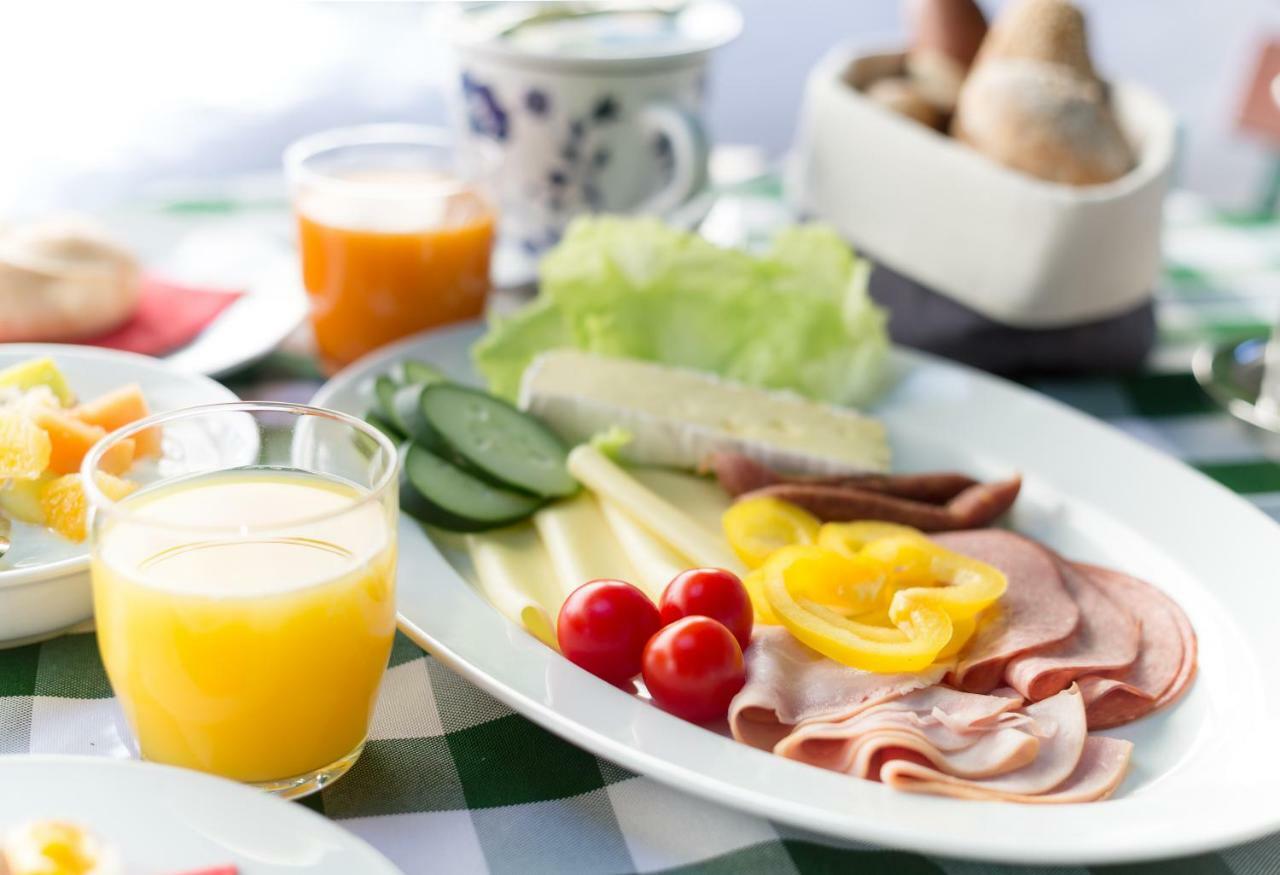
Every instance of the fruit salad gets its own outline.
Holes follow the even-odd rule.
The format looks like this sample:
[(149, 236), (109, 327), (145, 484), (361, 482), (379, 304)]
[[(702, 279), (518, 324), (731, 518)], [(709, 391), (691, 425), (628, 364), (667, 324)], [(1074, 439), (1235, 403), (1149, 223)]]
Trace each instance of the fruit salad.
[[(150, 415), (150, 410), (141, 389), (135, 384), (121, 386), (95, 398), (80, 402), (54, 361), (48, 357), (23, 361), (0, 372), (0, 514), (22, 522), (49, 528), (73, 542), (85, 540), (87, 507), (79, 469), (88, 451), (108, 433)], [(125, 475), (139, 459), (160, 455), (160, 430), (150, 429), (117, 443), (103, 456), (98, 477), (100, 488), (112, 498), (122, 498), (137, 487)]]

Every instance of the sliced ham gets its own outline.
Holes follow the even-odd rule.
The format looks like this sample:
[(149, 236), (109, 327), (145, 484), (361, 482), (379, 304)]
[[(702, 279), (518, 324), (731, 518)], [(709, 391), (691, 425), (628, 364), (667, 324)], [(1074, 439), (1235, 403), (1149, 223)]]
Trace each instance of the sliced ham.
[(780, 627), (758, 626), (746, 654), (747, 682), (730, 704), (729, 721), (734, 738), (753, 747), (770, 750), (798, 724), (811, 720), (840, 721), (875, 705), (936, 684), (940, 681), (946, 669), (940, 667), (917, 673), (877, 674), (844, 666), (808, 648)]
[(1140, 652), (1141, 634), (1138, 622), (1121, 603), (1108, 597), (1103, 589), (1086, 573), (1065, 562), (1058, 562), (1064, 585), (1079, 609), (1080, 620), (1073, 634), (1064, 640), (1016, 657), (1009, 662), (1005, 672), (1007, 682), (1029, 700), (1038, 701), (1058, 693), (1083, 676), (1126, 669), (1134, 663)]
[(1046, 794), (1020, 794), (992, 788), (988, 782), (956, 779), (907, 759), (894, 759), (881, 768), (881, 780), (898, 790), (969, 799), (1045, 804), (1081, 803), (1099, 801), (1110, 797), (1121, 784), (1127, 772), (1133, 747), (1130, 741), (1100, 736), (1091, 736), (1086, 739), (1076, 768), (1067, 779)]
[[(1088, 735), (1084, 705), (1078, 688), (1072, 688), (1028, 707), (1024, 711), (1037, 725), (1040, 738), (1038, 753), (1034, 760), (1020, 768), (995, 774), (989, 777), (973, 778), (952, 772), (935, 764), (925, 765), (914, 759), (891, 760), (881, 765), (880, 776), (882, 781), (900, 789), (915, 789), (907, 785), (917, 781), (926, 781), (933, 789), (927, 792), (943, 792), (947, 795), (978, 794), (986, 798), (1033, 797), (1048, 793), (1069, 779), (1078, 767)], [(939, 788), (955, 788), (965, 791), (953, 793)]]
[(951, 682), (961, 690), (983, 693), (989, 692), (1002, 684), (1007, 663), (1018, 655), (1050, 645), (1069, 637), (1079, 623), (1079, 610), (1064, 586), (1057, 562), (1053, 554), (1031, 540), (1007, 531), (989, 529), (934, 535), (933, 540), (946, 548), (994, 566), (1007, 576), (1008, 588), (989, 618), (985, 618), (966, 647), (952, 674)]
[(1113, 570), (1076, 563), (1075, 568), (1084, 574), (1116, 602), (1127, 606), (1132, 613), (1141, 618), (1141, 643), (1137, 659), (1127, 669), (1109, 674), (1082, 678), (1080, 682), (1090, 728), (1109, 728), (1133, 721), (1177, 700), (1188, 688), (1196, 670), (1197, 646), (1195, 633), (1181, 608), (1161, 591), (1141, 580)]
[(965, 693), (937, 685), (867, 709), (845, 720), (833, 722), (813, 721), (802, 724), (778, 743), (773, 752), (788, 758), (860, 777), (875, 777), (880, 762), (888, 755), (912, 754), (946, 772), (967, 777), (984, 777), (1021, 768), (1036, 759), (1040, 743), (1038, 735), (1020, 729), (1030, 721), (1012, 711), (1022, 703), (1020, 697), (999, 697)]

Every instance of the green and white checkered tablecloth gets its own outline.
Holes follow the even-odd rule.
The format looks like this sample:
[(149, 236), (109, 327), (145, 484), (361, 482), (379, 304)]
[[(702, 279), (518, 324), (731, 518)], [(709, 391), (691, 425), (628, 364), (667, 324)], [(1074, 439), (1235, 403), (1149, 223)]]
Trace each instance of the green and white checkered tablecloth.
[[(348, 776), (305, 802), (377, 846), (409, 875), (420, 873), (626, 873), (630, 872), (819, 873), (1001, 873), (1047, 871), (944, 860), (827, 840), (696, 799), (595, 757), (537, 727), (457, 676), (401, 636), (396, 642), (366, 752)], [(1218, 242), (1187, 246), (1188, 259), (1170, 258), (1177, 287), (1165, 291), (1161, 308), (1166, 334), (1164, 369), (1134, 378), (1040, 382), (1033, 386), (1100, 418), (1204, 471), (1280, 520), (1280, 456), (1270, 455), (1263, 435), (1233, 420), (1210, 403), (1170, 350), (1200, 338), (1258, 329), (1275, 314), (1265, 311), (1280, 299), (1280, 261), (1240, 254), (1280, 245), (1274, 224), (1269, 238), (1248, 225), (1243, 236), (1222, 235), (1231, 227), (1202, 217), (1188, 219), (1184, 237), (1196, 242), (1196, 226)], [(128, 757), (124, 724), (103, 671), (92, 634), (78, 634), (0, 653), (0, 753), (66, 753)], [(1093, 867), (1096, 872), (1249, 875), (1280, 872), (1280, 835), (1223, 852), (1158, 864)], [(244, 396), (307, 398), (318, 383), (307, 361), (280, 353), (232, 383)], [(1224, 241), (1235, 261), (1226, 266), (1237, 293), (1246, 274), (1252, 284), (1248, 295), (1214, 293), (1213, 259), (1203, 253)]]

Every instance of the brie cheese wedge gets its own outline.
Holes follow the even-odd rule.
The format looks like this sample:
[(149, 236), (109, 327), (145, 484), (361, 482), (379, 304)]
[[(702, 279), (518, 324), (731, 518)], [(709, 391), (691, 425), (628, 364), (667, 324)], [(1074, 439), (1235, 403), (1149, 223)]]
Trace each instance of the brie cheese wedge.
[(555, 350), (539, 356), (523, 373), (519, 405), (540, 418), (569, 443), (583, 442), (615, 426), (629, 433), (631, 440), (621, 448), (620, 458), (633, 464), (698, 469), (714, 451), (739, 452), (786, 474), (834, 475), (861, 472), (885, 472), (889, 469), (890, 452), (883, 424), (854, 410), (820, 403), (791, 392), (759, 389), (700, 372), (636, 360), (607, 357), (574, 350)]

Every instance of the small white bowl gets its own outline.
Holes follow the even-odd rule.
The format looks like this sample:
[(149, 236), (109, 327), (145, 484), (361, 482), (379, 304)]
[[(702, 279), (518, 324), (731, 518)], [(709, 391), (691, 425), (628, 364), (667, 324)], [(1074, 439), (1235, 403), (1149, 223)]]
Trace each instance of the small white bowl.
[(1120, 179), (1103, 185), (1076, 187), (1047, 182), (997, 164), (966, 145), (921, 124), (895, 114), (870, 100), (854, 86), (902, 67), (902, 52), (866, 52), (844, 45), (830, 52), (812, 71), (807, 82), (799, 139), (788, 177), (788, 195), (802, 209), (835, 226), (852, 243), (880, 263), (1002, 325), (1031, 329), (1057, 328), (1099, 321), (1132, 311), (1149, 299), (1159, 274), (1162, 203), (1172, 174), (1176, 125), (1172, 114), (1156, 96), (1131, 84), (1114, 84), (1112, 94), (1118, 121), (1139, 156), (1136, 167)]
[[(14, 521), (11, 548), (0, 562), (0, 648), (12, 647), (53, 636), (92, 617), (88, 545), (72, 543), (42, 528)], [(238, 400), (230, 390), (204, 376), (181, 372), (156, 359), (131, 353), (80, 346), (55, 344), (0, 344), (0, 369), (30, 358), (53, 357), (79, 398), (87, 400), (124, 385), (138, 383), (154, 413), (201, 404)]]

